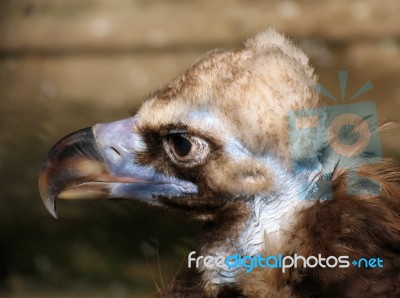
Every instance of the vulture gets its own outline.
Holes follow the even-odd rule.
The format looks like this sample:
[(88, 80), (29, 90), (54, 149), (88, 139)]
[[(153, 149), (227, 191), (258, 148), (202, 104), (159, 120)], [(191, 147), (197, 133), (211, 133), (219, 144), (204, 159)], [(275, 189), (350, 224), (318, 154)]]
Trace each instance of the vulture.
[(55, 199), (123, 199), (140, 201), (202, 223), (200, 247), (192, 253), (169, 286), (154, 294), (159, 297), (400, 297), (400, 175), (395, 160), (381, 158), (379, 134), (396, 126), (390, 122), (378, 122), (372, 102), (329, 105), (321, 94), (317, 78), (307, 56), (290, 40), (271, 27), (248, 39), (241, 50), (213, 50), (200, 57), (190, 68), (179, 75), (163, 88), (148, 97), (133, 117), (109, 123), (102, 123), (77, 131), (60, 140), (47, 154), (40, 170), (39, 189), (44, 205), (55, 218)]

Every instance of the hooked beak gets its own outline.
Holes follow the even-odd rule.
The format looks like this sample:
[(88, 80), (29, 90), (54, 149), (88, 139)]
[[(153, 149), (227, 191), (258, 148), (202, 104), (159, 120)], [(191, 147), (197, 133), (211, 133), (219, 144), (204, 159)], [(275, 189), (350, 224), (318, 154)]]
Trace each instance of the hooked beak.
[(172, 177), (168, 177), (157, 172), (153, 167), (140, 165), (136, 161), (136, 154), (143, 146), (140, 138), (135, 132), (135, 117), (119, 121), (103, 124), (97, 124), (91, 128), (85, 128), (69, 135), (58, 142), (48, 153), (41, 167), (39, 177), (39, 189), (42, 200), (47, 209), (53, 216), (57, 217), (55, 207), (56, 199), (89, 199), (114, 198), (137, 199), (155, 205), (162, 204), (157, 200), (157, 196), (177, 197), (197, 193), (197, 187), (193, 183)]

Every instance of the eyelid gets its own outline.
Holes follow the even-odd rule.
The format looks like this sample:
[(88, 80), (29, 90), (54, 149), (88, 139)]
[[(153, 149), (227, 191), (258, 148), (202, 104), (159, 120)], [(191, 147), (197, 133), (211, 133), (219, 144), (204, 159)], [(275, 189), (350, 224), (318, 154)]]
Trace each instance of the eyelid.
[(179, 129), (175, 129), (168, 131), (169, 132), (165, 135), (180, 134), (188, 134), (187, 130)]
[(194, 135), (192, 135), (186, 132), (182, 133), (170, 133), (169, 135), (179, 134), (183, 137), (191, 142), (194, 149), (201, 150), (196, 153), (194, 151), (195, 157), (194, 155), (195, 159), (188, 159), (186, 162), (175, 157), (173, 153), (169, 148), (168, 135), (163, 138), (163, 143), (164, 149), (167, 154), (172, 161), (177, 164), (183, 167), (191, 167), (203, 163), (206, 158), (210, 152), (210, 146), (208, 142), (202, 138)]

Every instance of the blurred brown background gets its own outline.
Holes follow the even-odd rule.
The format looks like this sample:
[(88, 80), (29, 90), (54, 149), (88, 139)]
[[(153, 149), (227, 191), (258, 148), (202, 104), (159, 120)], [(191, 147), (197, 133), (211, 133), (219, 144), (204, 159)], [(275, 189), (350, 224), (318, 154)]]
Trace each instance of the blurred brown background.
[[(0, 296), (9, 297), (146, 297), (157, 285), (161, 287), (196, 243), (193, 237), (196, 227), (166, 214), (127, 202), (62, 202), (58, 204), (59, 220), (52, 219), (41, 203), (37, 188), (37, 174), (42, 159), (50, 146), (67, 133), (80, 128), (129, 116), (138, 106), (145, 95), (162, 86), (178, 73), (191, 65), (201, 53), (216, 47), (233, 49), (239, 48), (244, 40), (270, 24), (291, 37), (309, 54), (323, 85), (339, 98), (340, 92), (337, 74), (339, 70), (349, 70), (348, 93), (349, 98), (369, 79), (375, 87), (356, 100), (376, 100), (379, 119), (400, 119), (400, 0), (337, 1), (243, 0), (174, 1), (151, 0), (1, 0), (0, 8)], [(385, 155), (400, 156), (400, 131), (384, 139)]]

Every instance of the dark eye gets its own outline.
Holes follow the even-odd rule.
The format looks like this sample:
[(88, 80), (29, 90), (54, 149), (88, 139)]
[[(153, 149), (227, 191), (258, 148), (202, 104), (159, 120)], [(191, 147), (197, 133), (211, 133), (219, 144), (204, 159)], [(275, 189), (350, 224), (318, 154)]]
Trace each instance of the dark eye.
[(178, 156), (182, 158), (188, 155), (192, 149), (192, 145), (190, 141), (182, 135), (178, 134), (174, 134), (169, 136), (168, 141), (169, 146), (172, 151)]
[(207, 142), (201, 138), (185, 133), (174, 133), (167, 136), (164, 140), (164, 144), (165, 150), (168, 155), (172, 161), (181, 166), (190, 167), (198, 164), (202, 162), (209, 153), (209, 146)]

